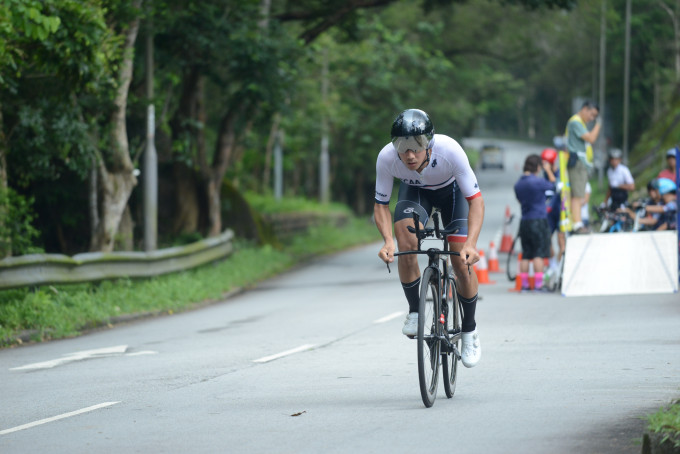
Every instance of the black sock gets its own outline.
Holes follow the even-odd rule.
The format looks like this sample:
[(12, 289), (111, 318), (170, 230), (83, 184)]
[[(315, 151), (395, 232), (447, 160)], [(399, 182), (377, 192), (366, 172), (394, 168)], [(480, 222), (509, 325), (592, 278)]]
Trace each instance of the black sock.
[(458, 298), (461, 303), (462, 313), (462, 332), (469, 332), (474, 331), (476, 327), (475, 316), (476, 302), (477, 304), (478, 294), (476, 294), (471, 298), (465, 298), (458, 294)]
[(410, 283), (401, 283), (407, 300), (409, 305), (409, 313), (418, 312), (419, 308), (419, 297), (420, 290), (419, 286), (421, 280), (420, 276), (418, 279)]

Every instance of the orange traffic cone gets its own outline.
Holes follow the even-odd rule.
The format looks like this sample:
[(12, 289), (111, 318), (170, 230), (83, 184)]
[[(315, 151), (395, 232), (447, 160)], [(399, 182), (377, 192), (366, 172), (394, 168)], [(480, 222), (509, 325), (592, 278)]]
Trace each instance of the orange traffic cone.
[(495, 245), (493, 241), (490, 242), (489, 251), (488, 268), (489, 272), (500, 272), (499, 265), (499, 261), (497, 251)]
[(529, 265), (529, 279), (528, 277), (529, 283), (529, 288), (534, 291), (535, 285), (535, 280), (533, 262), (530, 262)]
[(477, 276), (479, 284), (491, 284), (496, 283), (489, 280), (488, 271), (488, 264), (485, 256), (483, 250), (479, 251), (480, 256), (480, 260), (473, 268)]
[(510, 229), (512, 218), (509, 206), (506, 206), (503, 227), (503, 234), (501, 242), (500, 251), (505, 253), (510, 252), (512, 245), (513, 240), (512, 235)]

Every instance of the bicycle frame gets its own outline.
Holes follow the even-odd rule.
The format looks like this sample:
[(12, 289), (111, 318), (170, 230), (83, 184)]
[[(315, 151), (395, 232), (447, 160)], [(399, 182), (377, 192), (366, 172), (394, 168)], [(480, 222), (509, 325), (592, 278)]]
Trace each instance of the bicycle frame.
[[(444, 327), (445, 318), (449, 315), (442, 312), (448, 310), (449, 298), (455, 298), (455, 279), (449, 266), (449, 256), (453, 255), (460, 256), (458, 252), (449, 250), (447, 235), (457, 232), (458, 229), (450, 231), (439, 229), (439, 214), (436, 210), (433, 214), (434, 227), (421, 229), (418, 213), (413, 212), (414, 226), (407, 229), (415, 234), (418, 240), (417, 250), (413, 251), (396, 252), (394, 256), (405, 255), (428, 255), (428, 264), (423, 270), (423, 276), (427, 268), (433, 269), (437, 278), (436, 288), (441, 299), (441, 305), (437, 309), (442, 316), (438, 328)], [(442, 343), (442, 354), (453, 353), (459, 360), (460, 354), (454, 345), (462, 336), (461, 330), (454, 329), (445, 333), (440, 329), (436, 329), (437, 337)], [(429, 237), (443, 241), (443, 249), (431, 248), (425, 251), (422, 250), (422, 242)], [(441, 260), (441, 269), (438, 265)]]

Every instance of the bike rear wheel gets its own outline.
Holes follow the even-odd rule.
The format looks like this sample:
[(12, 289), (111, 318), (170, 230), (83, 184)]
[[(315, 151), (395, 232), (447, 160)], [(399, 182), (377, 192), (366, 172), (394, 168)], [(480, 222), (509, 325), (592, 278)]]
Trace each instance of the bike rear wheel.
[(451, 346), (456, 349), (452, 352), (442, 352), (442, 375), (444, 382), (444, 388), (446, 396), (450, 398), (454, 396), (457, 380), (457, 374), (461, 342), (460, 338), (461, 328), (461, 313), (453, 276), (450, 276), (445, 286), (446, 292), (445, 298), (442, 301), (442, 309), (445, 313), (446, 324), (445, 325), (447, 331)]
[(441, 343), (439, 339), (438, 329), (440, 309), (439, 280), (437, 269), (427, 267), (424, 271), (421, 282), (418, 323), (418, 333), (417, 337), (419, 382), (422, 400), (426, 407), (432, 407), (436, 398), (441, 348)]

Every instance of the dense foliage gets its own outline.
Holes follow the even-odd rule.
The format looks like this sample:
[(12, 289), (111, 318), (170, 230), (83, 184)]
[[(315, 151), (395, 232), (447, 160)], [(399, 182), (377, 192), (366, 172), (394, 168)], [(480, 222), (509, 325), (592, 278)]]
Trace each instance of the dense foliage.
[[(603, 3), (606, 7), (606, 107), (605, 132), (610, 145), (621, 147), (623, 132), (625, 0), (421, 0), (331, 0), (327, 1), (235, 0), (178, 1), (173, 0), (0, 0), (0, 185), (12, 191), (0, 200), (0, 234), (6, 253), (21, 254), (30, 248), (66, 253), (140, 246), (142, 219), (142, 187), (136, 177), (145, 145), (147, 104), (155, 105), (156, 148), (159, 154), (159, 226), (161, 237), (172, 243), (175, 236), (218, 234), (230, 214), (220, 199), (222, 182), (227, 178), (242, 191), (263, 194), (272, 193), (273, 153), (278, 137), (283, 143), (284, 192), (290, 196), (319, 197), (319, 157), (323, 130), (329, 134), (331, 200), (348, 204), (358, 213), (368, 213), (372, 207), (375, 155), (387, 141), (390, 122), (405, 107), (419, 107), (431, 113), (437, 131), (459, 139), (472, 134), (508, 135), (546, 141), (562, 131), (578, 97), (599, 98), (599, 50)], [(631, 146), (654, 125), (675, 115), (680, 77), (680, 0), (635, 0), (632, 10), (629, 139)], [(661, 151), (637, 146), (631, 161), (646, 162), (643, 155)], [(152, 38), (153, 68), (146, 65), (147, 37)], [(147, 73), (153, 69), (153, 87), (146, 86)], [(665, 136), (658, 146), (678, 140)], [(648, 131), (644, 143), (655, 142)]]

